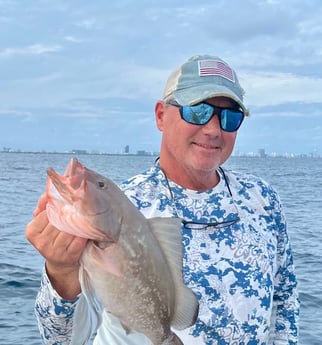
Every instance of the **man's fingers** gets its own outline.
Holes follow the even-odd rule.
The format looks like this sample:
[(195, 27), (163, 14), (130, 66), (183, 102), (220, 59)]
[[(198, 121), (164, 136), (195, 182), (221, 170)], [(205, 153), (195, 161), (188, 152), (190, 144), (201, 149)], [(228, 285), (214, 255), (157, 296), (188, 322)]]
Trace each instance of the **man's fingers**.
[(30, 238), (33, 238), (39, 236), (46, 228), (46, 227), (49, 223), (47, 216), (46, 211), (42, 211), (26, 225), (26, 237), (30, 242)]
[(40, 213), (46, 209), (47, 199), (47, 198), (46, 194), (42, 194), (39, 199), (35, 209), (33, 213), (33, 216), (36, 217)]

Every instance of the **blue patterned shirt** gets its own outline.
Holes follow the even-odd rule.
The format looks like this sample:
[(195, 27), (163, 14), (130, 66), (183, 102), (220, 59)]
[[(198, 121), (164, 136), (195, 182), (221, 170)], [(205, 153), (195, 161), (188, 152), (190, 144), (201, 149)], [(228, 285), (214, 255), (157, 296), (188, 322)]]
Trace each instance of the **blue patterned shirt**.
[[(278, 195), (271, 186), (261, 179), (231, 171), (224, 170), (231, 191), (231, 195), (220, 170), (221, 181), (215, 188), (200, 192), (186, 189), (167, 180), (158, 166), (154, 166), (150, 169), (124, 182), (121, 187), (127, 196), (147, 218), (156, 217), (180, 217), (187, 221), (202, 223), (226, 222), (239, 217), (239, 221), (224, 227), (209, 227), (205, 229), (190, 229), (182, 228), (183, 244), (183, 259), (184, 279), (187, 286), (193, 290), (199, 300), (200, 306), (199, 315), (196, 324), (184, 331), (176, 332), (185, 344), (230, 345), (276, 345), (297, 344), (299, 307), (296, 277), (294, 273), (293, 259), (284, 215)], [(66, 301), (60, 298), (52, 288), (44, 272), (42, 285), (36, 301), (36, 312), (42, 337), (45, 344), (86, 344), (99, 326), (94, 345), (115, 344), (150, 344), (149, 340), (142, 335), (136, 334), (127, 335), (113, 316), (103, 311), (103, 321), (99, 327), (102, 316), (80, 296), (74, 301)]]

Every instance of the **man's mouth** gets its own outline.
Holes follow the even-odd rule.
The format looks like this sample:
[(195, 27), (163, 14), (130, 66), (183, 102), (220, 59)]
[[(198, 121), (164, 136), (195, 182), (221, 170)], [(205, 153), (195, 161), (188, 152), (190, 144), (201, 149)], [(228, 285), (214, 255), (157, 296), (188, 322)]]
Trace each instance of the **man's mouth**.
[(212, 150), (219, 149), (220, 147), (216, 145), (211, 144), (199, 143), (195, 142), (194, 144), (204, 149), (208, 150)]

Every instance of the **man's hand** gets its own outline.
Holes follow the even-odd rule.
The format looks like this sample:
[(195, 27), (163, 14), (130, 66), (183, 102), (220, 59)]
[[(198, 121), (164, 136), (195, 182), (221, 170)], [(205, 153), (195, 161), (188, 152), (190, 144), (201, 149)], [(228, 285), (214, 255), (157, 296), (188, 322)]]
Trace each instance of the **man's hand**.
[(54, 288), (61, 297), (72, 300), (79, 294), (81, 290), (78, 278), (79, 265), (79, 261), (87, 242), (86, 239), (73, 236), (57, 229), (49, 223), (46, 211), (47, 200), (45, 195), (41, 195), (34, 213), (34, 219), (27, 225), (25, 233), (28, 240), (39, 252), (46, 260), (46, 266), (47, 274)]

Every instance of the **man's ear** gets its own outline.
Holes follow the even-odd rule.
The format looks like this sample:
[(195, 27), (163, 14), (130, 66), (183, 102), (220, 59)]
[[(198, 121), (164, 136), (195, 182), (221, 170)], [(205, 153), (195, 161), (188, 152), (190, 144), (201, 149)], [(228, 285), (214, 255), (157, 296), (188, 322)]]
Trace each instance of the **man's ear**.
[(164, 102), (160, 100), (156, 102), (155, 109), (155, 115), (156, 125), (158, 129), (162, 132), (164, 127), (164, 115), (165, 117), (164, 111), (166, 106)]

